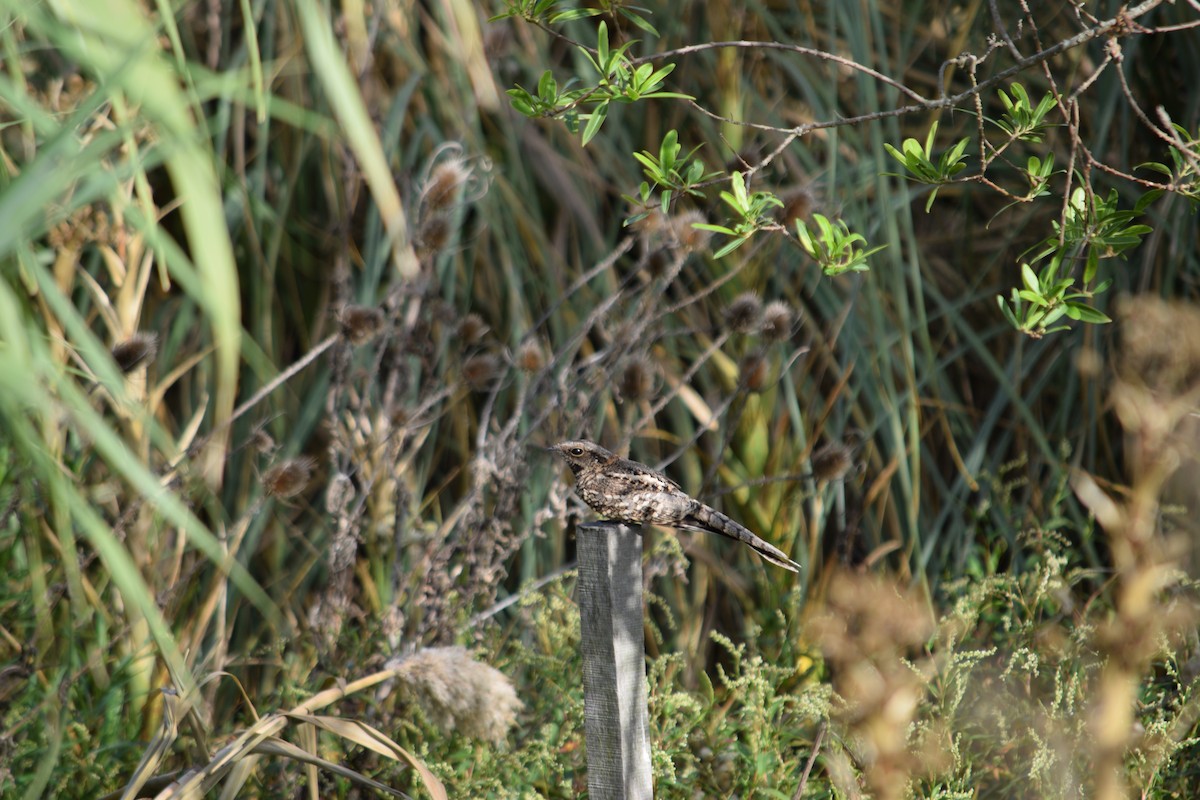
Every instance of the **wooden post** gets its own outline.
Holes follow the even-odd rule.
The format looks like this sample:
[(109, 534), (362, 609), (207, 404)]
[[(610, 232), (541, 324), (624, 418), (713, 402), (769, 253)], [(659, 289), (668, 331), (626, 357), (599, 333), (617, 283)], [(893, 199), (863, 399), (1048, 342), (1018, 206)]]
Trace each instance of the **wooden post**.
[(642, 550), (641, 530), (616, 523), (590, 523), (577, 528), (578, 579), (585, 700), (585, 726), (589, 800), (652, 800), (651, 770), (646, 681), (641, 558)]

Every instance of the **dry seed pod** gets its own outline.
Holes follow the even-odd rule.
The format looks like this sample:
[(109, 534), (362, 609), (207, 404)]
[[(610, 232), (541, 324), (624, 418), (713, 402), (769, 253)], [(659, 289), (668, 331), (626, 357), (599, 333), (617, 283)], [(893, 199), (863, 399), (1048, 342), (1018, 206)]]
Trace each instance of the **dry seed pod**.
[(279, 499), (290, 498), (302, 493), (312, 479), (312, 473), (316, 463), (315, 459), (311, 457), (301, 457), (286, 460), (269, 469), (262, 478), (262, 484), (267, 495)]
[(355, 305), (346, 305), (338, 316), (342, 334), (352, 345), (360, 345), (370, 340), (382, 329), (384, 322), (384, 314), (382, 310), (376, 307), (370, 307)]
[(770, 374), (770, 369), (768, 361), (761, 352), (752, 352), (743, 358), (739, 367), (739, 373), (742, 383), (752, 392), (760, 392), (768, 385)]
[(473, 390), (481, 390), (489, 388), (495, 379), (499, 376), (501, 369), (499, 359), (490, 354), (478, 354), (470, 357), (465, 360), (462, 367), (462, 378)]
[(113, 346), (111, 350), (112, 356), (123, 373), (127, 374), (143, 363), (153, 361), (157, 354), (158, 344), (158, 334), (153, 332), (138, 332), (128, 339)]
[(627, 400), (634, 401), (641, 401), (649, 398), (653, 391), (655, 374), (655, 367), (648, 359), (639, 356), (632, 359), (626, 364), (622, 372), (619, 385), (622, 397)]
[(795, 315), (791, 307), (785, 302), (777, 300), (768, 304), (764, 310), (762, 321), (762, 336), (769, 341), (782, 341), (791, 336), (795, 321)]
[(811, 458), (813, 477), (820, 482), (839, 480), (847, 474), (853, 466), (853, 453), (850, 447), (838, 440), (825, 445), (814, 452)]
[(516, 366), (525, 373), (532, 373), (540, 371), (545, 365), (546, 361), (544, 352), (539, 342), (534, 338), (521, 345), (516, 354)]
[(693, 209), (681, 213), (671, 218), (670, 225), (671, 229), (680, 249), (689, 255), (706, 250), (712, 236), (712, 232), (694, 227), (696, 223), (705, 223), (704, 215), (698, 210)]
[(757, 331), (761, 323), (762, 305), (760, 298), (754, 292), (745, 292), (734, 299), (725, 310), (725, 322), (737, 333), (752, 333)]
[(478, 344), (489, 331), (489, 327), (477, 313), (468, 313), (461, 321), (458, 326), (457, 334), (460, 341), (463, 345), (473, 345)]
[(431, 215), (422, 220), (415, 237), (415, 246), (419, 257), (424, 259), (436, 254), (445, 248), (450, 239), (451, 227), (449, 220), (443, 215)]
[(421, 192), (421, 201), (429, 213), (436, 214), (448, 210), (458, 198), (462, 188), (471, 176), (471, 171), (461, 158), (452, 158), (441, 163), (433, 169)]

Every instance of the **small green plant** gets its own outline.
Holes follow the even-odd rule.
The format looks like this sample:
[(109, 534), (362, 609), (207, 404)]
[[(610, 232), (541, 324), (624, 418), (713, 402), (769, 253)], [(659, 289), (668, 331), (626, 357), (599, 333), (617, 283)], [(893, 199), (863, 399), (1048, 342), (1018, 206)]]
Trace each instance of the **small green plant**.
[(1037, 105), (1033, 106), (1023, 85), (1019, 83), (1013, 83), (1010, 88), (1012, 98), (1002, 89), (998, 91), (998, 95), (1006, 110), (999, 120), (987, 119), (1008, 134), (1011, 139), (1035, 143), (1042, 143), (1044, 130), (1050, 126), (1044, 118), (1055, 105), (1054, 96), (1048, 91)]
[(493, 21), (513, 17), (536, 23), (554, 25), (571, 20), (601, 16), (620, 16), (642, 30), (654, 36), (659, 36), (657, 29), (642, 15), (651, 13), (648, 9), (609, 0), (603, 0), (594, 8), (573, 8), (551, 13), (560, 0), (506, 0), (506, 11), (490, 19)]
[(934, 163), (933, 146), (938, 126), (935, 121), (928, 132), (924, 145), (914, 138), (905, 139), (900, 150), (885, 142), (884, 148), (907, 170), (908, 175), (888, 174), (935, 187), (926, 201), (925, 210), (929, 211), (935, 199), (940, 186), (950, 182), (960, 172), (967, 167), (964, 161), (968, 138), (963, 138), (949, 149), (941, 154)]
[(1028, 201), (1051, 194), (1048, 187), (1049, 179), (1053, 173), (1054, 161), (1054, 154), (1049, 152), (1044, 160), (1035, 155), (1029, 157), (1025, 173), (1030, 185), (1030, 191), (1021, 199)]
[[(664, 136), (657, 155), (649, 151), (636, 152), (632, 156), (644, 166), (644, 173), (649, 180), (640, 183), (638, 199), (626, 195), (625, 200), (645, 208), (658, 204), (666, 212), (675, 193), (682, 193), (697, 197), (704, 196), (697, 186), (718, 177), (720, 173), (709, 173), (701, 160), (694, 157), (699, 145), (680, 158), (681, 147), (676, 130), (670, 130)], [(627, 225), (644, 217), (643, 212), (625, 221)], [(655, 201), (652, 194), (655, 189), (662, 189), (659, 199)]]
[[(575, 80), (560, 89), (550, 70), (545, 71), (540, 79), (536, 96), (520, 85), (507, 91), (514, 109), (526, 116), (561, 118), (573, 133), (578, 132), (583, 121), (582, 143), (586, 146), (599, 131), (606, 119), (611, 102), (632, 103), (645, 99), (664, 98), (693, 99), (688, 95), (660, 90), (664, 80), (674, 69), (674, 63), (656, 69), (648, 62), (635, 67), (626, 54), (636, 40), (631, 40), (616, 48), (610, 48), (607, 24), (601, 21), (598, 30), (595, 52), (583, 47), (578, 47), (599, 75), (599, 81), (589, 89), (567, 89)], [(590, 111), (579, 112), (586, 104), (590, 105)]]
[[(1179, 144), (1183, 149), (1175, 145), (1168, 146), (1172, 161), (1170, 166), (1160, 162), (1145, 162), (1138, 166), (1166, 175), (1175, 192), (1189, 199), (1193, 209), (1200, 209), (1200, 162), (1195, 154), (1200, 151), (1200, 129), (1194, 136), (1179, 124), (1172, 124)], [(1149, 193), (1151, 201), (1164, 193), (1160, 188)]]
[(783, 206), (783, 202), (771, 192), (751, 192), (747, 190), (744, 177), (740, 172), (732, 172), (730, 178), (732, 191), (722, 191), (719, 196), (732, 210), (737, 217), (731, 227), (705, 223), (696, 223), (696, 228), (726, 235), (733, 238), (714, 253), (714, 257), (721, 258), (739, 247), (747, 241), (753, 233), (774, 223), (768, 213), (773, 208)]
[(1072, 277), (1057, 277), (1062, 264), (1062, 254), (1057, 254), (1039, 274), (1027, 262), (1021, 265), (1023, 288), (1014, 288), (1008, 302), (1002, 295), (997, 297), (1002, 313), (1014, 327), (1032, 337), (1040, 338), (1048, 333), (1069, 329), (1067, 325), (1051, 327), (1064, 316), (1079, 321), (1094, 323), (1106, 323), (1112, 321), (1106, 315), (1082, 301), (1108, 289), (1110, 281), (1106, 281), (1093, 291), (1069, 292), (1076, 280)]
[(812, 231), (804, 220), (796, 220), (797, 238), (805, 252), (818, 263), (826, 275), (835, 276), (850, 271), (868, 271), (867, 258), (886, 247), (880, 246), (863, 250), (855, 247), (858, 243), (866, 244), (866, 239), (860, 234), (851, 232), (843, 220), (831, 221), (819, 213), (813, 213), (813, 219), (816, 224), (816, 231)]
[[(1117, 192), (1113, 190), (1105, 197), (1101, 197), (1080, 186), (1073, 191), (1062, 220), (1052, 223), (1056, 234), (1047, 238), (1029, 263), (1021, 263), (1023, 288), (1014, 288), (1008, 300), (1001, 296), (997, 300), (1004, 315), (1018, 330), (1038, 338), (1048, 333), (1068, 329), (1067, 325), (1049, 327), (1064, 316), (1074, 320), (1092, 323), (1108, 323), (1110, 318), (1084, 301), (1104, 293), (1112, 283), (1110, 279), (1092, 287), (1101, 259), (1122, 256), (1126, 251), (1140, 243), (1143, 236), (1152, 230), (1149, 226), (1132, 222), (1157, 195), (1153, 192), (1145, 194), (1132, 209), (1119, 209)], [(1066, 259), (1083, 260), (1082, 289), (1068, 292), (1075, 284), (1075, 277), (1059, 276)], [(1044, 262), (1045, 266), (1035, 270), (1034, 265)]]

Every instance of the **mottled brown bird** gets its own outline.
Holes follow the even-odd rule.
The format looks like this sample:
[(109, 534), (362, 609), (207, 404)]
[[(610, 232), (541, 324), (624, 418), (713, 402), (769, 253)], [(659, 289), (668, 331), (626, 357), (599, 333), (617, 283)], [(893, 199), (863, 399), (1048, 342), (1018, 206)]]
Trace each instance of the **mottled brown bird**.
[(622, 458), (593, 442), (570, 439), (547, 449), (559, 455), (574, 473), (577, 493), (593, 509), (607, 518), (631, 525), (651, 524), (682, 529), (714, 533), (745, 543), (770, 562), (793, 572), (799, 572), (799, 565), (778, 549), (728, 517), (686, 494), (676, 482), (643, 464)]

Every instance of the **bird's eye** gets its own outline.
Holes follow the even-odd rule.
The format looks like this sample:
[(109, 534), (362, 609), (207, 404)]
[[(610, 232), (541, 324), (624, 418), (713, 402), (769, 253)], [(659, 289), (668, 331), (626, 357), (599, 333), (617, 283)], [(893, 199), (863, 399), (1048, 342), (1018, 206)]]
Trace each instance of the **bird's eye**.
[(579, 447), (574, 447), (569, 450), (571, 455), (578, 457), (584, 455), (584, 449)]

